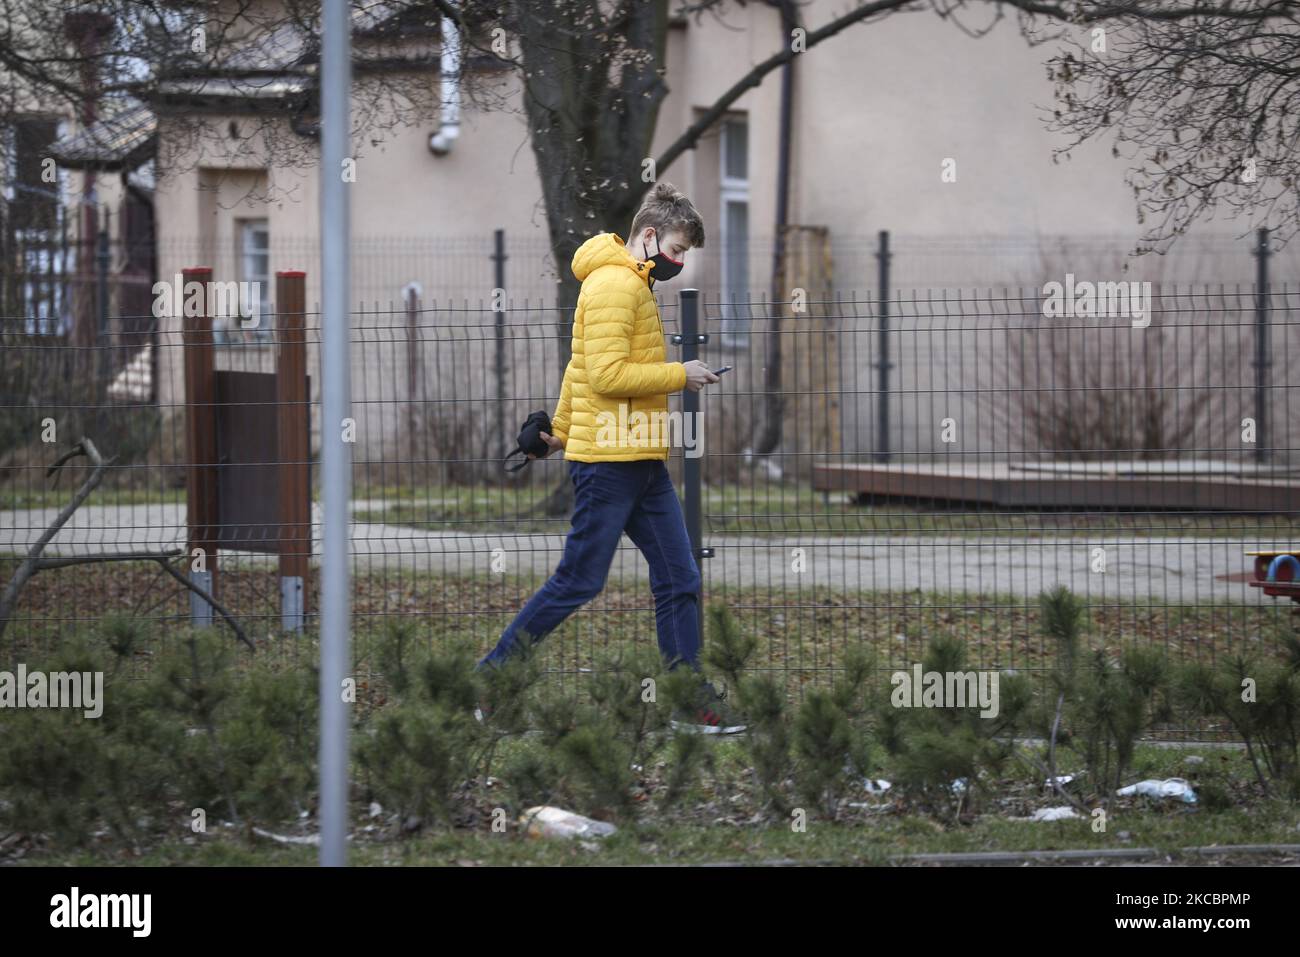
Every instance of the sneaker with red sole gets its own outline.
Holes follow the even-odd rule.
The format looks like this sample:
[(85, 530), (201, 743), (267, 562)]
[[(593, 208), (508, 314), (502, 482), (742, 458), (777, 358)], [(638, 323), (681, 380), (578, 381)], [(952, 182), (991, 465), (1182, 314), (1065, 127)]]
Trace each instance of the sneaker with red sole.
[(737, 734), (745, 731), (747, 726), (739, 715), (726, 703), (725, 694), (719, 693), (711, 683), (706, 682), (701, 690), (700, 702), (693, 711), (678, 709), (669, 723), (673, 729), (689, 733), (712, 734)]

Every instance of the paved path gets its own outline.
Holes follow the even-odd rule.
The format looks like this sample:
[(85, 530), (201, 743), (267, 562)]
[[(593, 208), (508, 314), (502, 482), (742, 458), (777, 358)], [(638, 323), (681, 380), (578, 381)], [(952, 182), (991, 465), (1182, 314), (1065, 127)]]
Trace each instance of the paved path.
[[(1164, 603), (1219, 602), (1272, 603), (1243, 582), (1223, 580), (1251, 568), (1244, 551), (1268, 543), (1218, 538), (1152, 538), (1148, 539), (1015, 537), (834, 536), (796, 533), (783, 535), (713, 535), (707, 539), (717, 556), (702, 562), (710, 587), (765, 586), (792, 590), (819, 584), (845, 590), (900, 590), (992, 592), (1029, 596), (1060, 583), (1095, 601), (1149, 597)], [(562, 551), (563, 535), (518, 535), (430, 531), (376, 523), (353, 525), (352, 540), (355, 571), (402, 570), (488, 575), (494, 572), (543, 576), (553, 569)], [(51, 556), (116, 551), (157, 550), (178, 547), (184, 542), (185, 512), (182, 504), (84, 506), (45, 550)], [(24, 553), (57, 514), (55, 508), (0, 512), (0, 554)], [(613, 582), (646, 582), (646, 565), (626, 538), (609, 576)], [(242, 566), (274, 562), (274, 556), (234, 552)], [(320, 556), (320, 507), (313, 504), (313, 556)], [(1096, 548), (1105, 548), (1105, 573), (1092, 571)]]

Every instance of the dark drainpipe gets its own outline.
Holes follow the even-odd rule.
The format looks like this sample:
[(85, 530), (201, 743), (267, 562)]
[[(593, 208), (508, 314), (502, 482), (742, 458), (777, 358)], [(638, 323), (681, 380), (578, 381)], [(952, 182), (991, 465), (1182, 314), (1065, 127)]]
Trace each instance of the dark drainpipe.
[[(755, 443), (754, 451), (758, 454), (771, 454), (781, 442), (783, 420), (781, 313), (778, 304), (787, 298), (788, 291), (779, 288), (785, 251), (784, 230), (788, 222), (789, 179), (793, 93), (794, 56), (781, 67), (781, 79), (776, 211), (771, 297), (770, 340), (766, 364), (764, 419), (761, 433)], [(775, 0), (781, 15), (783, 43), (792, 43), (792, 32), (798, 25), (794, 0)]]

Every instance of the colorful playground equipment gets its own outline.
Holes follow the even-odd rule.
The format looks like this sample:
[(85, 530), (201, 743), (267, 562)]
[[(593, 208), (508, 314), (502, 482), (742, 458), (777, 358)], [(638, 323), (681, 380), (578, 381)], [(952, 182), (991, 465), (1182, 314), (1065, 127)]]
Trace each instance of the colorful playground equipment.
[(1265, 594), (1276, 597), (1288, 597), (1294, 602), (1300, 603), (1300, 545), (1290, 550), (1282, 551), (1249, 551), (1245, 553), (1254, 557), (1253, 575), (1255, 579), (1247, 583), (1252, 587), (1262, 588)]

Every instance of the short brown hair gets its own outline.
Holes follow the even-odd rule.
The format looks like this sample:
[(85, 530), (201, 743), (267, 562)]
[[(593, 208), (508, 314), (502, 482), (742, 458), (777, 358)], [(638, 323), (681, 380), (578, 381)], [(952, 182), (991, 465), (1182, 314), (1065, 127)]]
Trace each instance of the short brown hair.
[(649, 191), (634, 218), (629, 235), (629, 239), (639, 234), (647, 227), (653, 227), (658, 235), (680, 230), (692, 247), (703, 247), (705, 243), (705, 233), (701, 215), (688, 198), (669, 182), (658, 182)]

